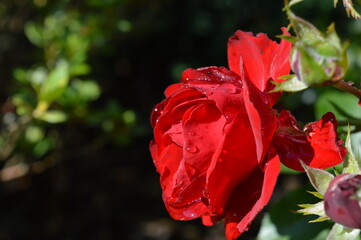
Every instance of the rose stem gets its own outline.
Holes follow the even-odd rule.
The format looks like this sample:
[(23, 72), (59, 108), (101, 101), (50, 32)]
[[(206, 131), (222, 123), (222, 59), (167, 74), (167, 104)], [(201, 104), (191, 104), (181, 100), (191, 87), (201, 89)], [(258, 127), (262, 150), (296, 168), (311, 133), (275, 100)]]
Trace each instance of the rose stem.
[(351, 85), (350, 85), (343, 80), (340, 80), (333, 84), (333, 86), (343, 91), (348, 92), (352, 94), (358, 98), (361, 99), (361, 95), (360, 90), (359, 90), (355, 87)]

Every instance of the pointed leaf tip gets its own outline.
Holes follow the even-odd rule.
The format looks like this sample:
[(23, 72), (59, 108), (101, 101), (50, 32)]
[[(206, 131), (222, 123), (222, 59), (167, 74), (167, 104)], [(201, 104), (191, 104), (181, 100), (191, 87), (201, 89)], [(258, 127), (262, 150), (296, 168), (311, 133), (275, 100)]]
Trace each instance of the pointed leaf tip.
[(332, 180), (334, 177), (333, 175), (328, 172), (324, 170), (308, 167), (304, 162), (300, 160), (300, 162), (302, 166), (305, 170), (310, 181), (313, 186), (320, 194), (324, 195), (327, 189), (329, 184)]
[(351, 173), (358, 174), (360, 173), (360, 169), (357, 158), (355, 156), (352, 150), (352, 146), (350, 134), (350, 126), (348, 126), (348, 131), (346, 139), (345, 146), (347, 150), (347, 152), (345, 160), (344, 160), (342, 173)]

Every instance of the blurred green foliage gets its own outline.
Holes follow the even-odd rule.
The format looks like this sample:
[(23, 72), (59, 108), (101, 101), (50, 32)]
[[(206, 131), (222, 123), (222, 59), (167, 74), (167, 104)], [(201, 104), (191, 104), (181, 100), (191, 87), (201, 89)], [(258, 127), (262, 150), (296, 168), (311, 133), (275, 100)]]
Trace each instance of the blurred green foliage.
[[(8, 161), (15, 155), (22, 155), (25, 148), (32, 151), (26, 151), (27, 157), (22, 157), (25, 163), (30, 154), (39, 159), (54, 150), (56, 146), (62, 145), (61, 132), (55, 128), (55, 124), (71, 125), (75, 120), (79, 123), (101, 128), (106, 133), (112, 133), (114, 139), (120, 144), (128, 143), (130, 138), (128, 134), (137, 119), (134, 112), (130, 110), (124, 111), (115, 100), (107, 103), (105, 108), (95, 108), (91, 106), (92, 102), (97, 100), (101, 94), (101, 89), (97, 81), (89, 79), (92, 67), (88, 62), (88, 52), (101, 42), (107, 41), (109, 36), (104, 33), (100, 14), (82, 14), (78, 9), (66, 6), (70, 1), (60, 1), (56, 4), (48, 5), (49, 9), (39, 19), (26, 21), (24, 25), (24, 32), (29, 41), (37, 47), (36, 55), (42, 56), (28, 68), (16, 68), (13, 73), (14, 78), (17, 82), (15, 92), (10, 95), (8, 104), (13, 105), (14, 111), (7, 112), (4, 117), (14, 117), (3, 125), (3, 129), (8, 129), (1, 135), (3, 150), (1, 154), (3, 160)], [(90, 1), (85, 4), (101, 8), (108, 7), (111, 2), (95, 1)], [(48, 2), (44, 1), (34, 1), (34, 5), (39, 8), (38, 11), (47, 6)], [(127, 30), (123, 20), (118, 24), (113, 24), (114, 31), (120, 26), (121, 30)], [(122, 130), (119, 135), (117, 128)]]

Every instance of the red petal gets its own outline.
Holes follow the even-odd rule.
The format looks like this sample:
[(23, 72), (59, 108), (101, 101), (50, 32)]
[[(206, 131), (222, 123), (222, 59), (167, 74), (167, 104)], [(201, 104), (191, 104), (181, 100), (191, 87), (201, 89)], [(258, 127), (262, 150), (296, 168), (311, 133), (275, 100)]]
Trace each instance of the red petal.
[(229, 199), (227, 210), (225, 217), (226, 237), (229, 240), (238, 238), (243, 232), (247, 231), (251, 223), (256, 216), (270, 200), (280, 171), (280, 165), (278, 156), (276, 155), (265, 164), (264, 172), (258, 167), (247, 180), (237, 186), (237, 187)]
[(232, 83), (236, 85), (237, 86), (241, 87), (239, 80), (241, 80), (239, 76), (233, 72), (224, 67), (203, 67), (205, 68), (192, 69), (188, 69), (184, 71), (182, 75), (181, 80), (184, 84), (192, 84), (213, 83), (215, 84), (220, 83), (218, 84), (225, 83)]
[(176, 84), (173, 84), (167, 87), (167, 88), (164, 93), (165, 96), (168, 97), (169, 97), (175, 93), (179, 90), (181, 89), (183, 84), (179, 83), (174, 83)]
[(299, 171), (303, 171), (303, 169), (299, 162), (300, 159), (305, 162), (310, 167), (323, 169), (332, 167), (342, 162), (346, 152), (345, 148), (342, 146), (343, 142), (337, 136), (336, 127), (337, 129), (337, 122), (335, 117), (332, 113), (328, 113), (323, 116), (321, 120), (308, 124), (302, 132), (296, 125), (296, 121), (288, 111), (282, 111), (279, 119), (281, 126), (276, 132), (275, 134), (273, 143), (280, 157), (282, 163), (288, 167)]
[(256, 147), (248, 117), (244, 114), (237, 114), (225, 133), (225, 136), (220, 145), (212, 160), (212, 164), (208, 170), (207, 183), (207, 190), (209, 201), (211, 214), (219, 215), (223, 213), (224, 206), (235, 187), (241, 182), (247, 179), (258, 164), (257, 158)]
[[(290, 70), (289, 58), (289, 54), (291, 47), (291, 43), (283, 40), (278, 44), (274, 41), (270, 40), (265, 34), (261, 33), (256, 36), (256, 37), (249, 33), (238, 30), (235, 35), (228, 40), (228, 61), (230, 69), (238, 74), (242, 77), (245, 77), (254, 83), (257, 88), (262, 92), (266, 90), (267, 82), (271, 79), (275, 80), (280, 76), (288, 74)], [(284, 34), (288, 34), (285, 28), (281, 28)]]
[[(222, 69), (213, 67), (204, 69), (190, 70), (186, 73), (187, 82), (186, 86), (190, 88), (194, 88), (201, 92), (214, 101), (218, 108), (229, 122), (224, 130), (224, 138), (220, 143), (219, 147), (212, 160), (212, 163), (208, 171), (207, 186), (211, 214), (221, 214), (228, 197), (238, 183), (246, 179), (253, 170), (264, 158), (266, 151), (269, 147), (275, 128), (275, 115), (273, 111), (269, 106), (264, 104), (259, 94), (259, 90), (251, 86), (249, 87), (235, 74), (222, 68)], [(219, 76), (221, 72), (224, 77), (220, 80), (217, 78), (210, 78), (206, 81), (204, 76), (201, 81), (199, 76), (203, 76), (204, 71), (210, 71), (212, 76)], [(223, 174), (227, 171), (227, 177)]]
[(188, 119), (184, 121), (183, 130), (184, 145), (183, 150), (183, 160), (173, 176), (175, 182), (173, 188), (172, 194), (169, 199), (164, 199), (168, 205), (168, 211), (172, 208), (170, 212), (173, 218), (184, 220), (194, 219), (202, 215), (207, 210), (205, 206), (208, 202), (204, 197), (203, 191), (205, 187), (206, 173), (210, 164), (213, 155), (223, 135), (223, 130), (226, 120), (221, 114), (214, 104), (201, 104), (189, 113), (184, 114), (189, 115)]

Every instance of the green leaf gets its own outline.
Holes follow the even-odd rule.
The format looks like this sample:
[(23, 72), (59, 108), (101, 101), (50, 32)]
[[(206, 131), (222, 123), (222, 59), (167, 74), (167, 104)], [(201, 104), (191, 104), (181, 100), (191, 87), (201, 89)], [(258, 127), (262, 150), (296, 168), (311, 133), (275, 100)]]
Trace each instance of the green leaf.
[(68, 63), (64, 60), (59, 60), (54, 70), (51, 71), (47, 78), (43, 83), (40, 90), (39, 95), (39, 102), (43, 101), (48, 103), (49, 105), (55, 100), (62, 95), (66, 88), (69, 80), (69, 70)]
[(331, 89), (328, 91), (323, 93), (319, 96), (317, 101), (315, 107), (316, 118), (322, 118), (323, 115), (328, 112), (333, 112), (338, 120), (347, 120), (351, 118), (354, 119), (361, 119), (361, 109), (358, 103), (358, 99), (354, 96), (348, 93), (342, 92), (335, 90)]
[(341, 225), (336, 223), (332, 228), (329, 234), (326, 239), (327, 240), (354, 240), (359, 239), (359, 237), (360, 229), (350, 229), (346, 228)]
[(88, 101), (97, 99), (100, 95), (101, 91), (99, 85), (94, 81), (90, 80), (86, 81), (82, 80), (75, 80), (74, 82), (73, 80), (71, 85), (72, 85), (76, 91), (81, 100)]
[(269, 92), (276, 92), (280, 91), (291, 92), (296, 92), (301, 91), (309, 87), (303, 82), (298, 79), (297, 76), (293, 75), (288, 75), (280, 77), (280, 79), (285, 79), (286, 81), (280, 83), (278, 82), (273, 81), (272, 83), (276, 85), (276, 87), (272, 90)]
[(352, 147), (350, 135), (350, 127), (348, 127), (348, 133), (346, 139), (345, 146), (347, 150), (347, 154), (345, 159), (343, 163), (343, 169), (342, 173), (352, 173), (359, 174), (360, 172), (360, 168), (358, 164), (357, 160), (352, 150)]
[(327, 189), (329, 184), (334, 177), (333, 175), (328, 172), (324, 170), (313, 168), (309, 167), (301, 161), (300, 162), (305, 170), (309, 179), (311, 183), (317, 191), (323, 195), (324, 195)]
[(71, 66), (69, 71), (70, 73), (70, 75), (75, 76), (85, 75), (89, 73), (91, 69), (89, 65), (85, 64), (74, 64), (72, 65)]
[(39, 47), (42, 47), (43, 45), (43, 29), (38, 25), (33, 22), (27, 22), (24, 27), (25, 34), (30, 41), (30, 42)]
[(39, 119), (49, 123), (58, 123), (65, 122), (67, 120), (67, 116), (64, 112), (56, 110), (49, 110), (45, 112), (39, 117)]

